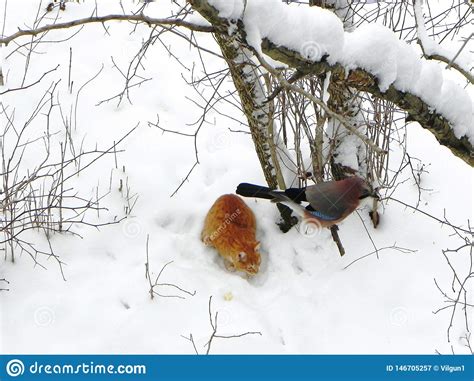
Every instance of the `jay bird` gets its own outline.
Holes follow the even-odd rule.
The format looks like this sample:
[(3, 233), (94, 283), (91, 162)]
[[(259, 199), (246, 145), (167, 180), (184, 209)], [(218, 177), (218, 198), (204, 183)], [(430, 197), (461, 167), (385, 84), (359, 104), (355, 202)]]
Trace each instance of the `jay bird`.
[[(314, 221), (322, 227), (330, 227), (338, 223), (344, 219), (358, 207), (361, 200), (368, 197), (378, 198), (377, 194), (373, 192), (366, 182), (360, 178), (355, 176), (341, 180), (324, 182), (302, 188), (289, 188), (283, 191), (275, 191), (267, 187), (244, 183), (239, 184), (235, 193), (245, 197), (252, 197), (268, 199), (288, 206), (295, 211), (295, 213), (306, 219)], [(310, 203), (304, 208), (300, 203), (304, 201)]]

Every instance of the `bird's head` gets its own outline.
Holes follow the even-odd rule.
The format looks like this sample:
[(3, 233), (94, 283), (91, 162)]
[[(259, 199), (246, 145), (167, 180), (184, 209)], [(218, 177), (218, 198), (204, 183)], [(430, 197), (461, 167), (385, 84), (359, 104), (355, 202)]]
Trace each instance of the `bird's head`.
[(345, 190), (346, 197), (354, 201), (358, 200), (359, 202), (365, 199), (371, 198), (380, 199), (376, 189), (375, 189), (367, 182), (363, 179), (357, 176), (352, 176), (338, 182), (340, 188)]

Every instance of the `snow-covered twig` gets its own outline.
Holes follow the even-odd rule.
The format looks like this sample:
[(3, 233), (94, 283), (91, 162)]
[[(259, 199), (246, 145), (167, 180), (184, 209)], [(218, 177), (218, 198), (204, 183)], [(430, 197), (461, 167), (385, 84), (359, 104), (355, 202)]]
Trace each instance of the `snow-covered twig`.
[[(467, 37), (462, 45), (455, 55), (445, 49), (428, 36), (423, 16), (423, 11), (422, 6), (423, 0), (414, 0), (414, 13), (417, 31), (417, 41), (421, 48), (426, 59), (438, 60), (447, 64), (446, 70), (452, 67), (460, 73), (472, 84), (474, 84), (474, 77), (470, 72), (470, 68), (456, 61), (462, 51), (474, 35), (472, 32), (469, 37)], [(449, 54), (454, 56), (452, 58), (448, 58)]]

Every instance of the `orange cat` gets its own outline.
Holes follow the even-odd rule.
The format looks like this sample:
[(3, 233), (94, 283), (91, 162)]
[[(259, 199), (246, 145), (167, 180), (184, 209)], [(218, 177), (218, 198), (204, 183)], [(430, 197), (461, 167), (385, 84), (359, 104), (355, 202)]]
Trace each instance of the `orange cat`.
[(256, 239), (255, 235), (256, 231), (256, 224), (255, 217), (252, 211), (244, 202), (241, 198), (235, 195), (229, 194), (221, 196), (217, 199), (209, 211), (206, 217), (203, 230), (201, 234), (201, 239), (205, 244), (216, 248), (219, 253), (224, 259), (227, 268), (243, 271), (250, 275), (254, 275), (258, 272), (260, 264), (260, 256), (258, 249), (260, 244)]

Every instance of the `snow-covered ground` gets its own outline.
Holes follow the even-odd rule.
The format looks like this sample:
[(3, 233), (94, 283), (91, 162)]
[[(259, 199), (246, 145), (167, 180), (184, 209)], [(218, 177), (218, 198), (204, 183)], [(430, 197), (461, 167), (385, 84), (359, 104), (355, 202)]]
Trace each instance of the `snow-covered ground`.
[[(255, 330), (262, 334), (213, 341), (211, 353), (420, 353), (449, 352), (465, 353), (463, 314), (456, 315), (451, 344), (445, 339), (451, 310), (432, 314), (445, 303), (433, 280), (449, 292), (452, 276), (441, 249), (460, 247), (459, 238), (451, 236), (453, 230), (392, 201), (384, 207), (380, 226), (374, 231), (365, 210), (359, 211), (378, 249), (394, 245), (411, 250), (404, 252), (388, 248), (352, 264), (354, 260), (375, 250), (357, 213), (340, 223), (340, 235), (347, 254), (341, 259), (328, 230), (307, 237), (294, 229), (283, 235), (275, 224), (279, 216), (275, 207), (266, 200), (245, 199), (257, 217), (257, 237), (262, 243), (262, 264), (260, 273), (252, 279), (226, 271), (219, 256), (199, 240), (205, 213), (220, 194), (233, 193), (240, 182), (265, 183), (250, 135), (229, 130), (246, 128), (213, 111), (198, 136), (199, 164), (175, 196), (170, 197), (195, 162), (194, 139), (160, 131), (146, 122), (157, 122), (165, 129), (193, 133), (202, 111), (186, 98), (202, 101), (180, 75), (189, 78), (193, 62), (199, 62), (198, 52), (184, 40), (168, 33), (162, 40), (181, 61), (181, 66), (157, 40), (144, 59), (145, 76), (153, 79), (131, 90), (132, 105), (125, 98), (118, 108), (116, 100), (96, 106), (99, 101), (111, 97), (123, 88), (123, 79), (110, 58), (124, 71), (150, 33), (149, 27), (140, 25), (133, 34), (134, 24), (115, 22), (106, 24), (108, 35), (101, 24), (88, 25), (72, 39), (59, 43), (42, 43), (32, 56), (25, 83), (35, 82), (44, 72), (60, 64), (58, 70), (30, 89), (5, 94), (0, 101), (15, 109), (15, 119), (20, 126), (53, 80), (62, 79), (57, 88), (64, 111), (75, 105), (75, 92), (104, 66), (100, 75), (82, 90), (78, 106), (77, 127), (72, 136), (78, 145), (108, 147), (139, 122), (137, 130), (121, 145), (117, 170), (113, 156), (107, 156), (75, 179), (76, 188), (91, 197), (97, 185), (107, 192), (112, 171), (112, 192), (101, 202), (110, 212), (101, 212), (99, 223), (124, 215), (125, 197), (119, 190), (120, 177), (139, 197), (131, 216), (121, 223), (96, 230), (82, 225), (76, 229), (84, 238), (61, 235), (52, 236), (53, 247), (64, 263), (65, 282), (55, 261), (39, 259), (48, 270), (33, 266), (30, 256), (23, 255), (14, 263), (0, 259), (0, 277), (9, 280), (9, 291), (0, 291), (0, 353), (194, 353), (192, 344), (182, 336), (192, 335), (201, 353), (212, 331), (209, 321), (208, 302), (212, 295), (212, 311), (218, 311), (218, 332), (222, 335), (236, 335)], [(410, 154), (423, 160), (429, 172), (422, 174), (421, 209), (443, 219), (444, 210), (451, 223), (465, 227), (472, 216), (473, 170), (438, 144), (433, 136), (413, 123), (408, 126), (408, 146)], [(182, 295), (185, 299), (156, 297), (151, 301), (145, 271), (147, 235), (149, 239), (149, 265), (154, 276), (170, 261), (159, 280), (196, 293), (193, 297), (177, 290), (161, 288), (161, 292)], [(7, 89), (21, 84), (26, 59), (18, 53), (6, 58), (16, 45), (2, 49), (2, 63)], [(16, 32), (18, 26), (31, 25), (35, 18), (37, 1), (30, 7), (8, 2), (5, 35)], [(90, 16), (95, 2), (68, 3), (66, 11), (58, 13), (62, 21)], [(419, 194), (412, 179), (399, 186), (393, 197), (415, 206)], [(203, 52), (209, 71), (225, 69), (225, 62)], [(118, 3), (99, 2), (99, 14), (121, 13)], [(50, 31), (45, 41), (64, 39), (72, 35), (73, 30)], [(67, 85), (70, 46), (73, 50), (72, 73), (74, 92), (70, 96)], [(64, 137), (61, 115), (54, 111), (52, 128), (61, 132), (56, 138)], [(31, 131), (32, 137), (41, 135), (45, 124), (38, 118)], [(149, 5), (149, 14), (159, 17), (162, 3)], [(468, 258), (463, 251), (457, 259), (456, 266), (468, 266)], [(215, 50), (211, 36), (203, 36), (199, 42)], [(243, 120), (236, 110), (223, 104), (220, 109)], [(44, 241), (39, 232), (28, 236), (39, 243)], [(35, 153), (25, 159), (35, 161)], [(49, 17), (56, 17), (56, 8)]]

